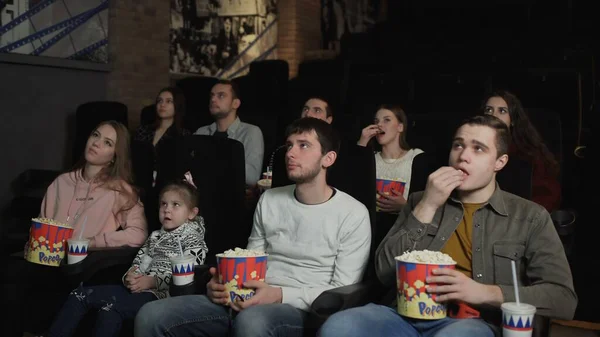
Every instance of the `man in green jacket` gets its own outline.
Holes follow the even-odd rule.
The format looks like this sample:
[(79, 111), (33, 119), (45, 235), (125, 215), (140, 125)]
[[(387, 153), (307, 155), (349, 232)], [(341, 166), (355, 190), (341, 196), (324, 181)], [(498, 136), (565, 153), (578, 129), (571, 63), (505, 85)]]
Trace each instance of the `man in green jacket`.
[(423, 250), (440, 251), (449, 255), (457, 262), (455, 270), (445, 268), (432, 271), (434, 275), (425, 282), (440, 284), (426, 288), (428, 293), (437, 295), (437, 301), (468, 305), (472, 312), (479, 312), (479, 317), (466, 319), (448, 318), (436, 320), (421, 320), (408, 318), (398, 315), (396, 308), (372, 304), (340, 312), (330, 317), (320, 330), (320, 337), (342, 336), (461, 337), (485, 337), (499, 335), (501, 319), (500, 304), (515, 301), (511, 267), (511, 260), (517, 263), (520, 301), (536, 306), (538, 315), (569, 320), (573, 317), (577, 303), (570, 269), (560, 240), (548, 212), (540, 205), (501, 190), (495, 179), (497, 174), (508, 162), (509, 131), (503, 122), (492, 116), (475, 116), (464, 121), (456, 132), (449, 157), (449, 166), (440, 168), (429, 176), (425, 191), (412, 194), (394, 225), (378, 247), (375, 261), (378, 278), (386, 286), (396, 286), (395, 257), (409, 250)]

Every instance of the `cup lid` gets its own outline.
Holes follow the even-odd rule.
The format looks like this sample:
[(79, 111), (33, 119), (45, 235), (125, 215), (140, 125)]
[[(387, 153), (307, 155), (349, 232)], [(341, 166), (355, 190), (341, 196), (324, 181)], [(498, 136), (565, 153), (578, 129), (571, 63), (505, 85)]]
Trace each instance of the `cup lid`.
[(66, 240), (69, 242), (89, 242), (90, 240), (86, 238), (77, 238), (72, 237)]
[(272, 183), (273, 182), (269, 179), (259, 179), (261, 180), (257, 181), (257, 184), (262, 187), (271, 187)]
[(196, 257), (190, 254), (186, 254), (182, 255), (175, 255), (170, 258), (171, 259), (187, 259), (192, 258), (196, 259), (194, 258)]
[(521, 303), (517, 304), (516, 302), (506, 302), (501, 305), (501, 309), (505, 311), (509, 311), (514, 313), (527, 314), (534, 314), (536, 311), (536, 307), (530, 304), (525, 303)]

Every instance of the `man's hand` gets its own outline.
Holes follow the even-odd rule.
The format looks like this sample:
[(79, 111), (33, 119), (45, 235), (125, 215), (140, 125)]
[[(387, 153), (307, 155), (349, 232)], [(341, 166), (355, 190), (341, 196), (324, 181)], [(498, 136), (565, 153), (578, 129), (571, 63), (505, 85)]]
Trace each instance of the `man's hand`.
[(450, 167), (442, 167), (429, 175), (422, 200), (426, 204), (431, 207), (438, 208), (444, 204), (449, 197), (452, 191), (462, 183), (465, 177), (465, 175), (463, 171)]
[(426, 279), (427, 284), (437, 284), (435, 285), (428, 285), (427, 290), (430, 293), (437, 294), (437, 301), (442, 302), (454, 300), (476, 305), (481, 304), (487, 304), (499, 307), (503, 302), (503, 297), (500, 288), (494, 285), (487, 285), (479, 283), (468, 277), (462, 273), (453, 269), (447, 268), (440, 268), (432, 271), (435, 276), (431, 276)]
[(228, 295), (223, 284), (220, 284), (218, 278), (216, 271), (216, 268), (212, 267), (209, 270), (212, 276), (210, 280), (207, 284), (207, 296), (213, 303), (217, 304), (226, 305), (228, 300)]
[(128, 287), (132, 293), (138, 293), (144, 290), (153, 289), (157, 288), (156, 287), (156, 280), (154, 276), (144, 275), (137, 275), (135, 279), (134, 279), (129, 283)]
[(398, 212), (402, 210), (402, 208), (407, 202), (403, 195), (395, 190), (391, 190), (391, 194), (387, 195), (377, 191), (378, 195), (377, 201), (377, 207), (384, 212)]
[(282, 289), (279, 287), (273, 287), (262, 281), (251, 280), (244, 283), (244, 288), (251, 288), (255, 289), (255, 294), (249, 300), (243, 301), (237, 301), (231, 305), (232, 309), (239, 311), (255, 305), (261, 304), (282, 303)]
[(459, 186), (464, 181), (465, 175), (463, 171), (450, 167), (442, 167), (429, 175), (423, 196), (420, 202), (415, 207), (413, 214), (421, 223), (430, 223), (437, 209), (443, 205), (449, 197), (452, 191)]

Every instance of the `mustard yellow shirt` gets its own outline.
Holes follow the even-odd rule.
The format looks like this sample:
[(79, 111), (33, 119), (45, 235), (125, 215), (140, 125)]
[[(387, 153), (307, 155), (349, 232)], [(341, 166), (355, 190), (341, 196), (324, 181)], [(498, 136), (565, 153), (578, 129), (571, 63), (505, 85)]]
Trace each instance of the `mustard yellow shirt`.
[(457, 228), (448, 240), (446, 244), (441, 251), (449, 255), (457, 262), (456, 266), (456, 270), (460, 271), (470, 278), (472, 278), (472, 247), (473, 215), (483, 204), (480, 203), (472, 204), (463, 203), (464, 215)]

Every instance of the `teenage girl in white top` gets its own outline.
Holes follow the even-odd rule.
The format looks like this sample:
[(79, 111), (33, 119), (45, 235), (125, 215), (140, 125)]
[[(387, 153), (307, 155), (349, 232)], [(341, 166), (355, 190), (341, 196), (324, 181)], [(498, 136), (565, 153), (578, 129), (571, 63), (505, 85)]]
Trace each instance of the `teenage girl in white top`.
[(413, 160), (417, 155), (424, 152), (419, 148), (411, 149), (406, 140), (407, 116), (401, 107), (393, 105), (382, 105), (377, 110), (373, 123), (363, 129), (357, 145), (366, 146), (373, 137), (381, 147), (381, 151), (375, 153), (377, 186), (377, 211), (397, 213), (401, 210), (409, 195)]

